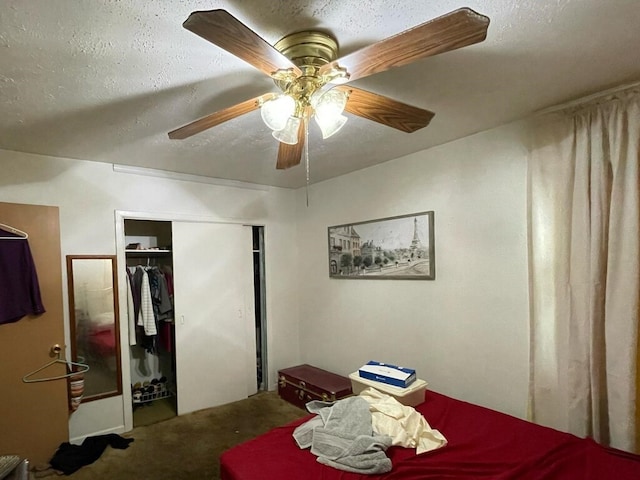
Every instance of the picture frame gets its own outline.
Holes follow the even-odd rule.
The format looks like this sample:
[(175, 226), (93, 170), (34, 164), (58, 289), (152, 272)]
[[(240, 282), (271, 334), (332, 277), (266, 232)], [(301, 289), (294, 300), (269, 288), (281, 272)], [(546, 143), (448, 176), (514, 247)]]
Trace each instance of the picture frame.
[(328, 247), (329, 277), (339, 279), (391, 279), (414, 280), (435, 280), (435, 255), (434, 210), (328, 227)]

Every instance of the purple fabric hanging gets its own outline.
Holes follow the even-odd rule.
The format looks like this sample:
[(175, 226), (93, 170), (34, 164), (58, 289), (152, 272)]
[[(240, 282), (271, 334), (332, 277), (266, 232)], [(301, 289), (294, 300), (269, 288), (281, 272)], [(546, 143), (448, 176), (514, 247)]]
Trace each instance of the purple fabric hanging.
[(37, 315), (46, 312), (41, 299), (39, 284), (35, 266), (27, 239), (23, 239), (18, 235), (0, 229), (0, 236), (7, 237), (15, 237), (19, 239), (0, 239), (0, 324), (15, 322), (27, 315)]

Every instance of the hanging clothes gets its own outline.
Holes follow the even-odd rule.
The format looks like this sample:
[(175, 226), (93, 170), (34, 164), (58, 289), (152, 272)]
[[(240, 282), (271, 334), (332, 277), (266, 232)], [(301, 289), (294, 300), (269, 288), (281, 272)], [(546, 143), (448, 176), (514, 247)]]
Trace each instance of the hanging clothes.
[(153, 301), (153, 306), (158, 332), (158, 343), (166, 352), (172, 352), (173, 336), (173, 321), (174, 317), (172, 296), (169, 293), (169, 289), (166, 275), (163, 270), (156, 267), (151, 267), (147, 269), (147, 274), (149, 275), (151, 294)]
[(141, 298), (140, 310), (137, 324), (143, 327), (146, 336), (152, 336), (157, 335), (157, 329), (154, 311), (154, 307), (149, 274), (146, 270), (142, 269)]
[(127, 293), (128, 318), (129, 322), (129, 341), (130, 345), (140, 345), (149, 352), (155, 352), (155, 338), (157, 334), (156, 322), (153, 311), (153, 303), (149, 286), (149, 279), (144, 267), (139, 265), (135, 267), (127, 267), (127, 275), (130, 285), (131, 294)]
[(157, 268), (153, 267), (147, 270), (147, 274), (149, 275), (149, 280), (154, 312), (158, 323), (162, 321), (173, 321), (173, 306), (169, 292), (165, 275), (162, 271)]
[[(174, 337), (175, 331), (174, 326), (175, 318), (175, 314), (172, 310), (171, 315), (171, 322), (167, 321), (161, 324), (161, 333), (160, 337), (163, 348), (168, 352), (173, 352), (173, 347), (175, 343)], [(173, 273), (171, 266), (167, 265), (162, 265), (161, 270), (166, 280), (167, 290), (167, 294), (173, 309), (174, 296)]]
[(174, 331), (173, 324), (169, 322), (162, 322), (160, 325), (159, 343), (165, 351), (170, 353), (173, 352), (173, 347), (174, 343), (173, 339), (174, 335)]
[(8, 231), (0, 229), (0, 236), (5, 239), (0, 239), (0, 324), (16, 322), (26, 315), (38, 315), (45, 312), (45, 308), (42, 302), (36, 269), (27, 239)]
[(136, 320), (135, 311), (132, 281), (133, 283), (133, 276), (128, 267), (126, 270), (126, 275), (127, 307), (127, 313), (129, 330), (129, 345), (132, 346), (137, 344), (136, 327)]
[(173, 288), (171, 270), (168, 266), (168, 273), (163, 269), (154, 266), (146, 267), (140, 265), (136, 267), (128, 267), (127, 272), (131, 293), (127, 292), (128, 299), (130, 330), (130, 345), (140, 344), (149, 352), (156, 352), (159, 345), (166, 351), (171, 352), (173, 343), (173, 328), (174, 318), (173, 297), (170, 292)]
[(135, 320), (135, 324), (137, 325), (137, 320), (138, 320), (141, 302), (141, 294), (142, 278), (144, 272), (141, 265), (137, 267), (130, 267), (132, 268), (127, 270), (130, 275), (132, 292), (133, 308), (133, 316)]
[(174, 290), (173, 279), (173, 275), (172, 268), (168, 265), (162, 265), (161, 269), (165, 277), (167, 285), (167, 292), (172, 302), (173, 300)]

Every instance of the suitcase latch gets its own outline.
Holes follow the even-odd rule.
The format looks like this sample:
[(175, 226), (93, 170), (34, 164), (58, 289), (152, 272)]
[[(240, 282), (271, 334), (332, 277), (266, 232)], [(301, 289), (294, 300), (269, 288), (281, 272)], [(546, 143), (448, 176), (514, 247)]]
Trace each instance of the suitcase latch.
[(300, 400), (303, 400), (305, 396), (305, 392), (306, 384), (304, 381), (300, 381), (299, 384), (300, 389), (298, 392), (298, 396)]

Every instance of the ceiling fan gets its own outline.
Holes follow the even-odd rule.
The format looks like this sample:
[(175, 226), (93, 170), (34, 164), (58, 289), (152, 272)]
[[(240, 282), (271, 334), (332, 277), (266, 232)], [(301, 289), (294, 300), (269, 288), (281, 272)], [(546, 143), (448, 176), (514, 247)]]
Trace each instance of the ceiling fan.
[(168, 133), (170, 139), (183, 139), (260, 108), (263, 120), (273, 131), (273, 136), (280, 141), (276, 167), (281, 170), (300, 164), (307, 131), (306, 127), (310, 118), (315, 117), (325, 139), (339, 130), (346, 120), (344, 111), (405, 132), (412, 132), (427, 126), (435, 113), (345, 84), (351, 81), (411, 63), (423, 58), (481, 42), (486, 38), (489, 18), (467, 8), (461, 8), (339, 58), (337, 41), (331, 36), (321, 31), (302, 31), (288, 35), (271, 45), (225, 10), (197, 11), (192, 13), (183, 24), (185, 28), (238, 57), (273, 78), (281, 93), (267, 93), (213, 113)]

